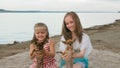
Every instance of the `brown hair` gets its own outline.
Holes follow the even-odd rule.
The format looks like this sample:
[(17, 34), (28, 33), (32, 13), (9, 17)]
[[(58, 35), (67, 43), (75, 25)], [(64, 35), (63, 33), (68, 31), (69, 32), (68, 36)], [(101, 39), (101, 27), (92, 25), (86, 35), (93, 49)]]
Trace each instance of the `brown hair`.
[[(43, 23), (36, 23), (34, 27), (34, 29), (37, 27), (45, 27), (46, 31), (47, 31), (47, 35), (44, 41), (44, 42), (48, 41), (46, 40), (49, 39), (49, 33), (47, 25)], [(34, 42), (38, 41), (35, 35), (35, 32), (31, 41), (31, 43), (36, 43)]]
[(72, 35), (70, 30), (68, 30), (65, 23), (65, 19), (67, 16), (71, 16), (73, 20), (75, 23), (75, 32), (79, 40), (79, 44), (81, 42), (82, 38), (82, 34), (83, 30), (80, 20), (78, 16), (75, 12), (71, 11), (72, 12), (67, 12), (64, 18), (62, 28), (62, 35), (64, 36), (65, 40), (72, 39)]

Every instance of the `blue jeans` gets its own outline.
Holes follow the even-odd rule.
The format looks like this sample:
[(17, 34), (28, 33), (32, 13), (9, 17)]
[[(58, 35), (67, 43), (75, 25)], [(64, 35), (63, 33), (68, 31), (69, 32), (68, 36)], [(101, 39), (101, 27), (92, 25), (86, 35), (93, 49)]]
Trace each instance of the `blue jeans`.
[[(86, 58), (75, 58), (74, 57), (73, 64), (80, 62), (84, 63), (85, 64), (85, 68), (88, 68), (89, 62), (88, 64), (88, 59)], [(60, 68), (62, 68), (62, 65), (63, 67), (66, 63), (65, 60), (61, 59), (60, 62)]]

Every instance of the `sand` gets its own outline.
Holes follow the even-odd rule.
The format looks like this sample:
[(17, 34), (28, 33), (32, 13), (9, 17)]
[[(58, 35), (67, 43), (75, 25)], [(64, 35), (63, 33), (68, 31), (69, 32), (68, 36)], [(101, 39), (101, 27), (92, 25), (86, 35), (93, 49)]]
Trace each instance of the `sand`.
[[(119, 31), (120, 27), (120, 20), (116, 20), (115, 22), (110, 24), (98, 26), (90, 27), (92, 28), (85, 29), (85, 33), (86, 33), (90, 36), (93, 46), (94, 50), (93, 48), (91, 55), (90, 53), (89, 58), (90, 65), (89, 63), (89, 68), (119, 68), (120, 66), (120, 29)], [(30, 42), (28, 41), (24, 42), (20, 42), (19, 44), (19, 42), (11, 44), (8, 44), (0, 45), (0, 68), (28, 68), (32, 62), (29, 57), (29, 46)], [(57, 36), (50, 37), (54, 40), (55, 40), (56, 44), (55, 47), (57, 52), (59, 43), (60, 36), (59, 35)], [(56, 54), (55, 59), (56, 57), (57, 62), (59, 62), (59, 54)]]

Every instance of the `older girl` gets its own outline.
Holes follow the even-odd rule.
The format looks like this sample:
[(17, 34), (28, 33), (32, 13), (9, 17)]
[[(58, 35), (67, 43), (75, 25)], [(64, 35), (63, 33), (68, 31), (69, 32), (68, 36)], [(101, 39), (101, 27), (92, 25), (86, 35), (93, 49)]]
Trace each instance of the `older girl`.
[[(60, 64), (60, 68), (62, 68), (66, 63), (66, 67), (69, 68), (88, 68), (88, 56), (92, 49), (92, 47), (90, 39), (88, 35), (83, 32), (83, 30), (80, 20), (78, 16), (75, 12), (67, 12), (67, 13), (64, 18), (62, 28), (62, 34), (60, 42), (60, 46), (59, 49), (63, 52), (65, 51), (66, 47), (67, 46), (63, 43), (61, 42), (69, 39), (71, 39), (75, 40), (73, 44), (74, 53), (73, 55), (69, 55), (69, 53), (66, 57), (66, 54), (61, 56), (63, 57), (62, 58)], [(72, 61), (72, 65), (71, 63)]]

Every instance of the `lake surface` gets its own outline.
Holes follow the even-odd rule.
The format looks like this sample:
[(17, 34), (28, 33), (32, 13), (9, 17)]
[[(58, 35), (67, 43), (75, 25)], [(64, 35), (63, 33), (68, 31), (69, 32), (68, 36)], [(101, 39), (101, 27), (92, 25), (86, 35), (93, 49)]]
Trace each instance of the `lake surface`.
[[(41, 22), (45, 23), (48, 27), (50, 35), (50, 36), (59, 35), (61, 33), (62, 25), (63, 20), (65, 13), (0, 13), (0, 44), (14, 43), (12, 42), (15, 41), (20, 41), (18, 42), (24, 41), (31, 40), (33, 36), (33, 28), (35, 24), (36, 23)], [(112, 23), (117, 19), (120, 19), (120, 13), (76, 13), (79, 15), (83, 28), (87, 28), (98, 25), (102, 25)]]

